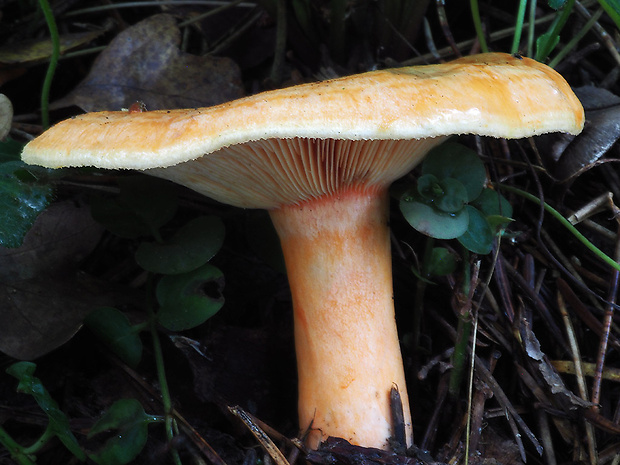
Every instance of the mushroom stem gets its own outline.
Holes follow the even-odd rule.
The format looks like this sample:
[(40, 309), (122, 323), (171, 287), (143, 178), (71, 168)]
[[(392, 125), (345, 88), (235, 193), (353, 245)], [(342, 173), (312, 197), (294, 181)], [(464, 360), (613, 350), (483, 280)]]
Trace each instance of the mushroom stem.
[(374, 187), (350, 190), (270, 211), (282, 244), (293, 299), (297, 360), (299, 376), (299, 415), (301, 428), (313, 427), (306, 444), (313, 448), (329, 436), (342, 437), (354, 444), (385, 449), (393, 433), (389, 400), (390, 389), (396, 385), (402, 395), (409, 446), (412, 442), (410, 413), (403, 366), (394, 316), (387, 189)]

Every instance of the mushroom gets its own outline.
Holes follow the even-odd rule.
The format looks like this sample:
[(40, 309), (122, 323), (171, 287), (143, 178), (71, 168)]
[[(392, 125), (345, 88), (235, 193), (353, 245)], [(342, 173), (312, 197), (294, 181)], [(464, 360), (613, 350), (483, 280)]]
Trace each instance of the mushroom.
[(209, 108), (132, 113), (106, 112), (85, 114), (57, 124), (24, 147), (23, 161), (48, 167), (87, 166), (134, 169), (177, 182), (214, 199), (243, 208), (267, 208), (281, 240), (292, 294), (299, 381), (299, 427), (312, 428), (306, 443), (313, 448), (329, 436), (338, 436), (360, 446), (387, 448), (392, 432), (389, 394), (393, 385), (399, 389), (404, 409), (408, 446), (412, 441), (410, 407), (394, 315), (387, 192), (390, 183), (410, 171), (429, 150), (453, 134), (471, 133), (485, 136), (517, 138), (558, 131), (579, 134), (584, 120), (582, 107), (563, 78), (548, 67), (530, 59), (503, 54), (481, 54), (444, 64), (375, 71), (337, 79), (270, 91)]

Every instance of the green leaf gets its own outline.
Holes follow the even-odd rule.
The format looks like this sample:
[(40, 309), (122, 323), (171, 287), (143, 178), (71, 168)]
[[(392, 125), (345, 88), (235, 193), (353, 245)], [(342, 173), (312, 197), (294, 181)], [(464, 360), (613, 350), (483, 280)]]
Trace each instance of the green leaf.
[(220, 218), (212, 216), (202, 216), (194, 219), (179, 229), (171, 239), (163, 243), (153, 242), (141, 243), (136, 253), (136, 261), (141, 267), (150, 272), (162, 274), (179, 274), (191, 271), (207, 263), (217, 252), (222, 246), (225, 233), (224, 225)]
[(115, 235), (125, 238), (134, 239), (143, 236), (150, 236), (153, 232), (148, 226), (141, 221), (131, 209), (121, 203), (115, 198), (100, 197), (98, 196), (90, 198), (90, 205), (92, 217), (98, 222)]
[(122, 465), (133, 461), (145, 446), (148, 436), (148, 424), (155, 421), (159, 421), (159, 418), (146, 414), (140, 403), (135, 399), (122, 399), (115, 402), (108, 410), (93, 426), (89, 433), (89, 438), (103, 432), (113, 430), (116, 434), (110, 438), (98, 452), (88, 455), (92, 460), (101, 465)]
[(36, 365), (31, 362), (18, 362), (8, 367), (6, 372), (19, 380), (17, 391), (33, 396), (38, 405), (48, 417), (49, 421), (48, 429), (61, 441), (74, 456), (81, 460), (85, 460), (86, 456), (80, 447), (76, 439), (71, 430), (68, 418), (60, 409), (58, 405), (38, 378), (34, 376)]
[(549, 55), (559, 42), (560, 36), (553, 31), (549, 31), (539, 36), (536, 40), (536, 51), (535, 56), (538, 61), (542, 61), (546, 60)]
[(575, 0), (566, 0), (565, 4), (554, 17), (546, 33), (539, 36), (536, 42), (536, 47), (535, 60), (542, 62), (546, 61), (549, 55), (560, 41), (560, 34), (567, 22), (573, 10), (575, 4)]
[(0, 165), (9, 162), (20, 162), (20, 155), (24, 145), (23, 143), (16, 141), (8, 137), (6, 140), (0, 142)]
[(496, 233), (499, 232), (514, 220), (511, 218), (500, 215), (490, 215), (486, 217), (486, 219), (490, 226), (492, 231)]
[(131, 367), (135, 368), (141, 360), (143, 347), (142, 342), (139, 336), (137, 329), (131, 325), (127, 317), (117, 309), (108, 307), (102, 307), (95, 310), (88, 315), (84, 321), (88, 328), (114, 352), (118, 356)]
[(439, 180), (435, 175), (431, 174), (426, 174), (419, 177), (417, 181), (417, 188), (418, 192), (424, 199), (428, 200), (432, 200), (443, 195), (443, 190), (439, 184)]
[(93, 217), (113, 233), (121, 237), (132, 239), (144, 236), (154, 235), (158, 229), (169, 221), (176, 213), (178, 204), (173, 185), (169, 182), (161, 179), (148, 176), (129, 176), (119, 178), (120, 194), (115, 198), (93, 197), (91, 201), (91, 209)]
[(221, 293), (224, 285), (224, 278), (222, 272), (211, 264), (207, 264), (187, 274), (165, 276), (159, 281), (156, 291), (157, 299), (161, 307), (157, 313), (157, 318), (160, 324), (171, 331), (180, 331), (192, 328), (201, 324), (216, 313), (223, 305), (224, 299)]
[(511, 205), (505, 197), (495, 190), (487, 188), (482, 191), (480, 196), (471, 204), (479, 209), (485, 216), (496, 215), (501, 215), (505, 217), (511, 217), (513, 213), (513, 210)]
[(453, 272), (456, 268), (457, 264), (455, 256), (447, 249), (443, 247), (437, 247), (432, 250), (430, 262), (428, 265), (428, 273), (433, 276), (445, 276)]
[(422, 166), (422, 175), (431, 174), (441, 181), (451, 178), (458, 180), (464, 186), (467, 193), (465, 201), (470, 202), (477, 198), (480, 194), (484, 186), (486, 179), (486, 171), (483, 163), (476, 152), (460, 144), (447, 142), (431, 150), (425, 159)]
[(548, 3), (549, 6), (553, 9), (557, 10), (562, 7), (566, 4), (567, 0), (549, 0)]
[(494, 233), (498, 231), (512, 221), (511, 217), (513, 213), (512, 207), (506, 198), (498, 192), (492, 189), (486, 188), (481, 194), (472, 204), (475, 207), (479, 209), (486, 218), (486, 219)]
[(495, 235), (485, 217), (479, 210), (469, 205), (465, 207), (469, 214), (469, 224), (466, 232), (458, 238), (458, 241), (466, 248), (472, 252), (484, 255), (491, 252)]
[(438, 239), (452, 239), (461, 236), (467, 229), (469, 221), (467, 210), (464, 208), (455, 213), (446, 213), (432, 207), (433, 206), (410, 195), (405, 194), (400, 202), (400, 208), (405, 218), (413, 228), (422, 233)]
[(9, 139), (0, 143), (0, 246), (15, 248), (21, 246), (25, 235), (30, 229), (39, 213), (48, 206), (52, 190), (51, 185), (46, 183), (37, 183), (36, 174), (46, 173), (47, 170), (29, 166), (20, 161), (20, 155), (23, 144)]
[(149, 176), (121, 177), (119, 183), (121, 190), (120, 198), (123, 203), (131, 208), (144, 223), (148, 225), (153, 229), (158, 229), (169, 221), (176, 213), (178, 207), (178, 203), (174, 184), (168, 181), (162, 179)]
[(599, 0), (599, 3), (604, 10), (610, 17), (614, 22), (617, 28), (620, 28), (620, 0)]
[(620, 13), (620, 0), (599, 0), (600, 5), (607, 5), (611, 7), (616, 13)]
[(435, 176), (431, 174), (422, 175), (418, 180), (418, 191), (422, 197), (430, 205), (446, 213), (455, 213), (462, 209), (467, 199), (467, 191), (461, 182), (453, 178), (447, 178), (440, 180)]
[(18, 379), (20, 382), (17, 388), (17, 392), (29, 393), (29, 387), (34, 381), (34, 373), (36, 369), (36, 364), (31, 362), (17, 362), (7, 368), (6, 373)]

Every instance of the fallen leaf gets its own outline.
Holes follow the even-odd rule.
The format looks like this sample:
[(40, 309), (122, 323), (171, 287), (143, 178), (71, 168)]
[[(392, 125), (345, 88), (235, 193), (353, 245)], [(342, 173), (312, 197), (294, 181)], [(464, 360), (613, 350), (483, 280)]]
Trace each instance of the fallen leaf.
[(576, 88), (574, 90), (580, 100), (586, 111), (594, 110), (598, 110), (615, 106), (620, 104), (620, 97), (605, 89), (593, 86), (586, 86), (582, 87)]
[(563, 381), (541, 348), (540, 343), (530, 326), (529, 322), (523, 320), (521, 324), (521, 334), (526, 352), (530, 358), (531, 363), (537, 367), (546, 384), (547, 389), (560, 404), (567, 405), (567, 409), (584, 408), (590, 408), (593, 404), (580, 398), (571, 392), (565, 385)]
[(568, 180), (577, 175), (585, 168), (602, 158), (620, 138), (620, 98), (607, 90), (591, 87), (586, 87), (575, 90), (586, 111), (586, 122), (583, 132), (574, 138), (567, 146), (559, 158), (554, 170), (554, 175), (561, 180)]
[(228, 405), (243, 404), (249, 399), (253, 406), (253, 413), (268, 422), (275, 422), (273, 415), (295, 408), (296, 396), (292, 381), (289, 377), (294, 372), (294, 357), (293, 342), (288, 336), (267, 328), (246, 328), (220, 324), (208, 337), (200, 341), (176, 334), (169, 336), (174, 344), (185, 356), (193, 373), (193, 388), (199, 399), (210, 402), (224, 397)]
[(4, 139), (8, 134), (10, 130), (12, 122), (13, 114), (13, 109), (10, 99), (3, 94), (0, 94), (0, 141)]
[(69, 95), (51, 105), (55, 109), (75, 104), (86, 111), (117, 110), (128, 107), (136, 101), (144, 102), (147, 110), (211, 106), (243, 96), (243, 90), (240, 72), (236, 64), (231, 59), (206, 56), (198, 56), (182, 52), (179, 48), (181, 34), (173, 17), (165, 14), (152, 16), (127, 29), (117, 36), (96, 60), (88, 76)]
[[(52, 52), (52, 44), (49, 38), (24, 41), (19, 43), (7, 45), (0, 47), (0, 65), (17, 65), (32, 64), (48, 60)], [(62, 54), (72, 49), (77, 48), (90, 42), (105, 32), (103, 28), (102, 30), (68, 34), (64, 34), (60, 36), (60, 52)]]
[(2, 265), (0, 269), (0, 322), (0, 351), (20, 360), (32, 360), (60, 346), (74, 335), (80, 327), (84, 316), (96, 306), (110, 300), (85, 276), (78, 275), (78, 264), (99, 242), (103, 228), (92, 219), (88, 208), (69, 201), (54, 204), (40, 214), (21, 247), (14, 249), (0, 247), (0, 258)]

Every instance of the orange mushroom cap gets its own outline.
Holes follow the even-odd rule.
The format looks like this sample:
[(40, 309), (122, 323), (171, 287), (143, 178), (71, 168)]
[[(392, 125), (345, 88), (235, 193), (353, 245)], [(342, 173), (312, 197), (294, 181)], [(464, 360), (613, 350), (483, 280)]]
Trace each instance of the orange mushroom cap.
[[(416, 140), (466, 133), (505, 138), (520, 138), (551, 132), (580, 133), (584, 120), (583, 108), (564, 79), (549, 67), (530, 59), (492, 53), (468, 57), (444, 64), (383, 70), (266, 92), (208, 108), (140, 112), (102, 112), (85, 114), (59, 123), (26, 146), (22, 155), (24, 162), (50, 167), (89, 166), (143, 170), (168, 167), (204, 157), (205, 166), (200, 175), (187, 173), (185, 169), (177, 176), (168, 170), (166, 176), (223, 202), (243, 207), (271, 208), (321, 195), (324, 189), (339, 188), (339, 182), (372, 183), (389, 183), (411, 169), (419, 160)], [(328, 163), (338, 168), (337, 174), (317, 172), (316, 154), (337, 153)], [(288, 193), (289, 185), (298, 185), (300, 193)], [(413, 141), (409, 145), (386, 141)]]

